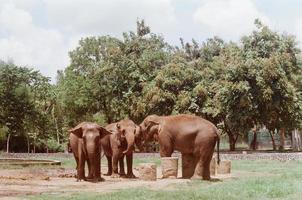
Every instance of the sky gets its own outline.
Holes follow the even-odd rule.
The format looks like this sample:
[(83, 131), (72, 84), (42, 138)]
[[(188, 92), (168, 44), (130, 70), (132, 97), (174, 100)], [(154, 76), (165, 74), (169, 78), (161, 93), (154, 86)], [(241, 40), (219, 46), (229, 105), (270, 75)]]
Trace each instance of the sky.
[(42, 74), (55, 80), (57, 70), (62, 70), (70, 63), (68, 53), (75, 48), (82, 37), (93, 36), (110, 35), (121, 38), (123, 32), (135, 30), (137, 19), (144, 19), (154, 33), (161, 34), (169, 44), (180, 45), (179, 38), (182, 37), (185, 41), (189, 41), (193, 38), (200, 42), (214, 36), (218, 36), (227, 41), (238, 41), (242, 35), (248, 34), (255, 28), (253, 21), (257, 18), (274, 30), (279, 32), (292, 34), (296, 36), (300, 46), (302, 49), (302, 0), (297, 0), (0, 0), (0, 60), (7, 61), (12, 61), (19, 66), (24, 66), (40, 70)]

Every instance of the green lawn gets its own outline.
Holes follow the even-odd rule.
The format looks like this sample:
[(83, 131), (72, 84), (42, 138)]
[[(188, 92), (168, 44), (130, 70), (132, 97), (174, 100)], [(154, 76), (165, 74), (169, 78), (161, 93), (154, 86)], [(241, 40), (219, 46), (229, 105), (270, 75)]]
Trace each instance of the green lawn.
[[(186, 199), (224, 199), (228, 200), (233, 199), (243, 200), (248, 199), (301, 199), (302, 195), (302, 161), (294, 161), (284, 162), (265, 160), (259, 160), (257, 161), (232, 161), (232, 169), (236, 177), (219, 181), (208, 182), (206, 181), (192, 181), (188, 183), (184, 183), (178, 184), (173, 187), (175, 189), (163, 190), (160, 189), (154, 190), (142, 187), (134, 189), (121, 190), (105, 194), (89, 193), (77, 193), (60, 196), (56, 195), (43, 195), (30, 197), (33, 199), (45, 199), (45, 200), (58, 198), (61, 199), (107, 199), (105, 200), (116, 199), (120, 200), (131, 199), (135, 200), (146, 199), (158, 200), (165, 199), (181, 200)], [(159, 160), (154, 158), (150, 159), (135, 159), (135, 165), (142, 162), (155, 162), (159, 163)]]

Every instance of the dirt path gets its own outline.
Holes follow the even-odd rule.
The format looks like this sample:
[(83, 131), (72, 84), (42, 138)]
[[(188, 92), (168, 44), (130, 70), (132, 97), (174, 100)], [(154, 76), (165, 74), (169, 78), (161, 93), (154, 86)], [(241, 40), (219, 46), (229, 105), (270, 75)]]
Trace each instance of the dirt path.
[[(160, 188), (161, 189), (169, 188), (170, 184), (183, 183), (187, 182), (190, 180), (180, 179), (159, 179), (156, 183), (151, 181), (142, 181), (138, 179), (110, 178), (112, 177), (104, 176), (105, 180), (104, 182), (95, 183), (87, 182), (76, 182), (76, 179), (72, 177), (68, 178), (58, 177), (64, 175), (62, 172), (58, 172), (58, 174), (55, 174), (54, 170), (46, 170), (48, 171), (43, 173), (38, 170), (32, 171), (28, 170), (3, 170), (0, 174), (0, 199), (9, 199), (13, 197), (38, 194), (45, 193), (53, 194), (68, 193), (73, 193), (81, 191), (82, 192), (96, 192), (103, 193), (121, 189), (133, 188), (145, 186), (146, 187), (156, 189)], [(69, 176), (68, 172), (65, 176)], [(50, 176), (48, 175), (53, 174)]]
[[(72, 176), (75, 174), (75, 170), (59, 168), (51, 169), (32, 169), (28, 168), (22, 169), (6, 169), (0, 171), (0, 200), (7, 199), (26, 199), (26, 195), (33, 195), (45, 193), (50, 194), (58, 194), (82, 192), (93, 192), (102, 193), (111, 192), (116, 190), (143, 187), (154, 189), (166, 190), (173, 189), (176, 184), (191, 182), (187, 179), (161, 179), (161, 168), (158, 166), (158, 177), (157, 181), (144, 181), (136, 179), (113, 178), (106, 176), (102, 176), (106, 181), (97, 183), (85, 182), (76, 182), (76, 179)], [(229, 175), (224, 177), (220, 175), (220, 179), (232, 177)], [(101, 167), (103, 172), (107, 171), (106, 168)], [(138, 176), (137, 170), (134, 170), (135, 175)]]

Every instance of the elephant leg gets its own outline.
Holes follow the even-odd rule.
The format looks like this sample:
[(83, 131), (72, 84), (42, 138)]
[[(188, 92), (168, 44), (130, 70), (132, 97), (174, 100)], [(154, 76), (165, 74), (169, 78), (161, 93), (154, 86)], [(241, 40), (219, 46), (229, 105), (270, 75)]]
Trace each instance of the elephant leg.
[(194, 174), (192, 178), (195, 179), (196, 179), (210, 180), (210, 160), (204, 157), (201, 157), (197, 164), (195, 168), (195, 170)]
[(214, 151), (215, 145), (215, 141), (214, 141), (212, 146), (211, 142), (212, 143), (210, 140), (208, 146), (204, 146), (200, 151), (200, 155), (196, 155), (195, 159), (197, 160), (197, 164), (195, 168), (195, 173), (194, 171), (193, 179), (197, 179), (210, 180), (210, 164)]
[(161, 142), (160, 143), (160, 156), (163, 157), (171, 157), (172, 154), (174, 150), (173, 146), (170, 142), (166, 142), (165, 140), (165, 143)]
[(116, 178), (120, 177), (118, 173), (118, 165), (119, 157), (117, 153), (113, 153), (112, 162), (112, 170), (113, 172), (111, 176), (112, 178)]
[(107, 176), (111, 176), (112, 174), (112, 157), (110, 156), (106, 156), (108, 165), (108, 172), (105, 174), (103, 175)]
[(120, 172), (119, 170), (119, 175), (124, 177), (126, 174), (125, 175), (124, 162), (124, 155), (122, 155), (119, 159), (118, 163), (119, 161)]
[[(74, 154), (73, 152), (76, 163), (76, 170), (78, 173), (79, 163), (79, 159), (77, 155), (76, 154), (75, 152)], [(78, 174), (76, 174), (75, 177), (76, 179), (78, 176)]]
[(91, 167), (92, 163), (90, 163), (89, 159), (85, 160), (87, 161), (88, 169), (88, 175), (87, 179), (92, 179), (93, 177), (93, 173)]
[(82, 145), (79, 145), (78, 152), (79, 158), (78, 158), (79, 160), (77, 168), (77, 181), (86, 180), (85, 175), (85, 161), (86, 159), (82, 150)]
[(100, 153), (98, 152), (96, 156), (95, 163), (95, 172), (94, 176), (95, 175), (94, 177), (95, 181), (102, 181), (103, 179), (101, 177), (101, 166)]
[(132, 167), (133, 165), (133, 153), (132, 153), (128, 155), (126, 155), (127, 169), (127, 173), (126, 177), (129, 178), (136, 178), (134, 174), (133, 173)]
[(205, 158), (199, 155), (195, 155), (194, 157), (196, 164), (194, 169), (194, 173), (192, 177), (190, 178), (193, 179), (199, 179), (199, 180), (203, 179), (202, 174), (203, 174), (205, 170), (204, 166), (204, 162)]
[(197, 163), (195, 157), (193, 153), (191, 154), (182, 153), (182, 177), (185, 178), (191, 178), (193, 176), (195, 169)]

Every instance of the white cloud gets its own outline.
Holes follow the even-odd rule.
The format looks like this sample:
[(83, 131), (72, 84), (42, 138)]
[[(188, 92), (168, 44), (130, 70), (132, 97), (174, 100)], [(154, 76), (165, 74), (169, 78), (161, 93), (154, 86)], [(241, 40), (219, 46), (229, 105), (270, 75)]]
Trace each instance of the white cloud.
[(253, 22), (257, 17), (266, 24), (269, 25), (270, 23), (269, 19), (262, 12), (258, 11), (252, 0), (206, 0), (197, 8), (193, 15), (194, 21), (203, 28), (206, 28), (208, 32), (212, 32), (213, 35), (217, 35), (223, 38), (228, 39), (237, 40), (244, 34), (248, 33), (253, 30), (254, 26)]
[(108, 1), (102, 0), (97, 1), (95, 0), (44, 0), (49, 18), (50, 24), (59, 28), (67, 32), (105, 34), (121, 35), (122, 31), (134, 30), (137, 18), (144, 19), (157, 31), (165, 32), (172, 28), (176, 22), (172, 5), (170, 0), (112, 0)]
[(16, 7), (11, 1), (10, 3), (5, 4), (0, 7), (0, 24), (2, 31), (5, 30), (6, 37), (0, 38), (0, 59), (5, 60), (11, 59), (18, 65), (32, 67), (39, 70), (45, 75), (55, 77), (57, 69), (61, 68), (66, 66), (68, 59), (63, 38), (59, 31), (48, 29), (43, 29), (34, 25), (31, 14), (26, 11)]
[(0, 59), (5, 60), (11, 59), (18, 65), (33, 67), (39, 70), (45, 75), (50, 76), (54, 78), (58, 69), (62, 69), (69, 64), (68, 51), (72, 50), (77, 45), (79, 38), (94, 35), (106, 35), (121, 36), (123, 31), (135, 30), (136, 22), (137, 18), (146, 20), (147, 24), (151, 26), (152, 31), (168, 35), (169, 30), (171, 33), (176, 25), (176, 20), (171, 0), (70, 0), (0, 0)]

